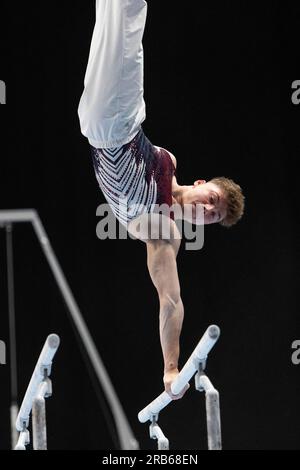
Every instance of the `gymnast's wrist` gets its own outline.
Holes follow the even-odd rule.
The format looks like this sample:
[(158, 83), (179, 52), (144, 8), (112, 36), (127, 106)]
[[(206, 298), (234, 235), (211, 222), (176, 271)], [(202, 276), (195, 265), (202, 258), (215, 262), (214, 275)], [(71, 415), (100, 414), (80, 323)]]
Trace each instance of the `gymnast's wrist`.
[(178, 372), (178, 366), (173, 364), (174, 363), (165, 365), (164, 370), (164, 374), (168, 374), (173, 372), (175, 372), (173, 373)]

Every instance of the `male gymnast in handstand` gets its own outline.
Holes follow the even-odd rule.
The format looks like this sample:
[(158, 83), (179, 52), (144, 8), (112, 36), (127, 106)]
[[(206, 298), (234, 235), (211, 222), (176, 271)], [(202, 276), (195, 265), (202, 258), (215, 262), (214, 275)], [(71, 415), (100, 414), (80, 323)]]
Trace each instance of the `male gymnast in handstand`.
[[(163, 380), (166, 392), (175, 400), (182, 397), (188, 388), (188, 384), (177, 396), (171, 393), (171, 384), (178, 374), (179, 342), (184, 314), (184, 308), (181, 298), (176, 259), (180, 244), (180, 235), (173, 216), (168, 217), (169, 231), (169, 238), (164, 237), (160, 225), (163, 216), (157, 214), (153, 208), (158, 205), (179, 205), (182, 209), (182, 218), (196, 224), (206, 224), (217, 223), (228, 227), (234, 224), (241, 218), (244, 208), (244, 198), (240, 187), (230, 179), (222, 177), (215, 178), (209, 181), (198, 180), (192, 185), (178, 185), (175, 174), (177, 160), (172, 153), (151, 143), (145, 135), (141, 126), (146, 117), (143, 84), (143, 50), (142, 41), (147, 15), (147, 2), (143, 0), (96, 0), (96, 20), (85, 79), (85, 88), (79, 104), (79, 115), (82, 134), (88, 138), (91, 147), (94, 168), (98, 183), (116, 218), (127, 228), (128, 232), (143, 241), (147, 248), (147, 264), (151, 278), (159, 296), (160, 310), (160, 338), (164, 361), (164, 373)], [(140, 221), (147, 217), (152, 230), (144, 232), (136, 230)], [(185, 214), (184, 208), (188, 205), (192, 208), (192, 213)], [(197, 207), (201, 207), (202, 217), (198, 218)]]

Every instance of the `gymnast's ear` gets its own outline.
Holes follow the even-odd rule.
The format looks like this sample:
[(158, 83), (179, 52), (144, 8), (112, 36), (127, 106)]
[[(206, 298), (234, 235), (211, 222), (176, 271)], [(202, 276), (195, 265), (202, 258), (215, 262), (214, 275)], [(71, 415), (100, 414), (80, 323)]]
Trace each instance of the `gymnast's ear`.
[(194, 182), (194, 187), (195, 187), (199, 185), (205, 184), (206, 182), (206, 180), (198, 180)]

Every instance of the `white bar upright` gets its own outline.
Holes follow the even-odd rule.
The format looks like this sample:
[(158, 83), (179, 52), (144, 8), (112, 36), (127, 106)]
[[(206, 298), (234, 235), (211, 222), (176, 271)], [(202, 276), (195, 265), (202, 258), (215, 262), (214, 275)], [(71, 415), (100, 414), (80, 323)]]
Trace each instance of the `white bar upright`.
[(219, 392), (215, 389), (213, 385), (209, 379), (204, 373), (205, 365), (203, 366), (200, 364), (198, 372), (195, 377), (195, 386), (197, 391), (203, 392), (204, 390), (206, 397), (206, 411), (207, 425), (208, 447), (209, 450), (222, 450), (221, 428), (220, 407)]
[(169, 450), (169, 441), (164, 434), (162, 430), (158, 425), (155, 418), (154, 418), (149, 428), (150, 438), (153, 439), (157, 440), (158, 446), (158, 450)]

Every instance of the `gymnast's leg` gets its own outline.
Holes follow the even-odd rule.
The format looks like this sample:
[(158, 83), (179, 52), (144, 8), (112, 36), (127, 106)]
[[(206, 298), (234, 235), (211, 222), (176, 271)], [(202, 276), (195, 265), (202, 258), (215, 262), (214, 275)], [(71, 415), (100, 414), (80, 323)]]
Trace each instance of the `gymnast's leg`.
[(97, 148), (107, 148), (121, 146), (131, 141), (139, 131), (141, 124), (145, 118), (145, 105), (143, 95), (143, 51), (142, 40), (145, 26), (147, 11), (147, 3), (143, 0), (96, 0), (96, 22), (93, 34), (88, 64), (84, 82), (85, 86), (78, 109), (82, 133), (88, 138), (91, 145)]

